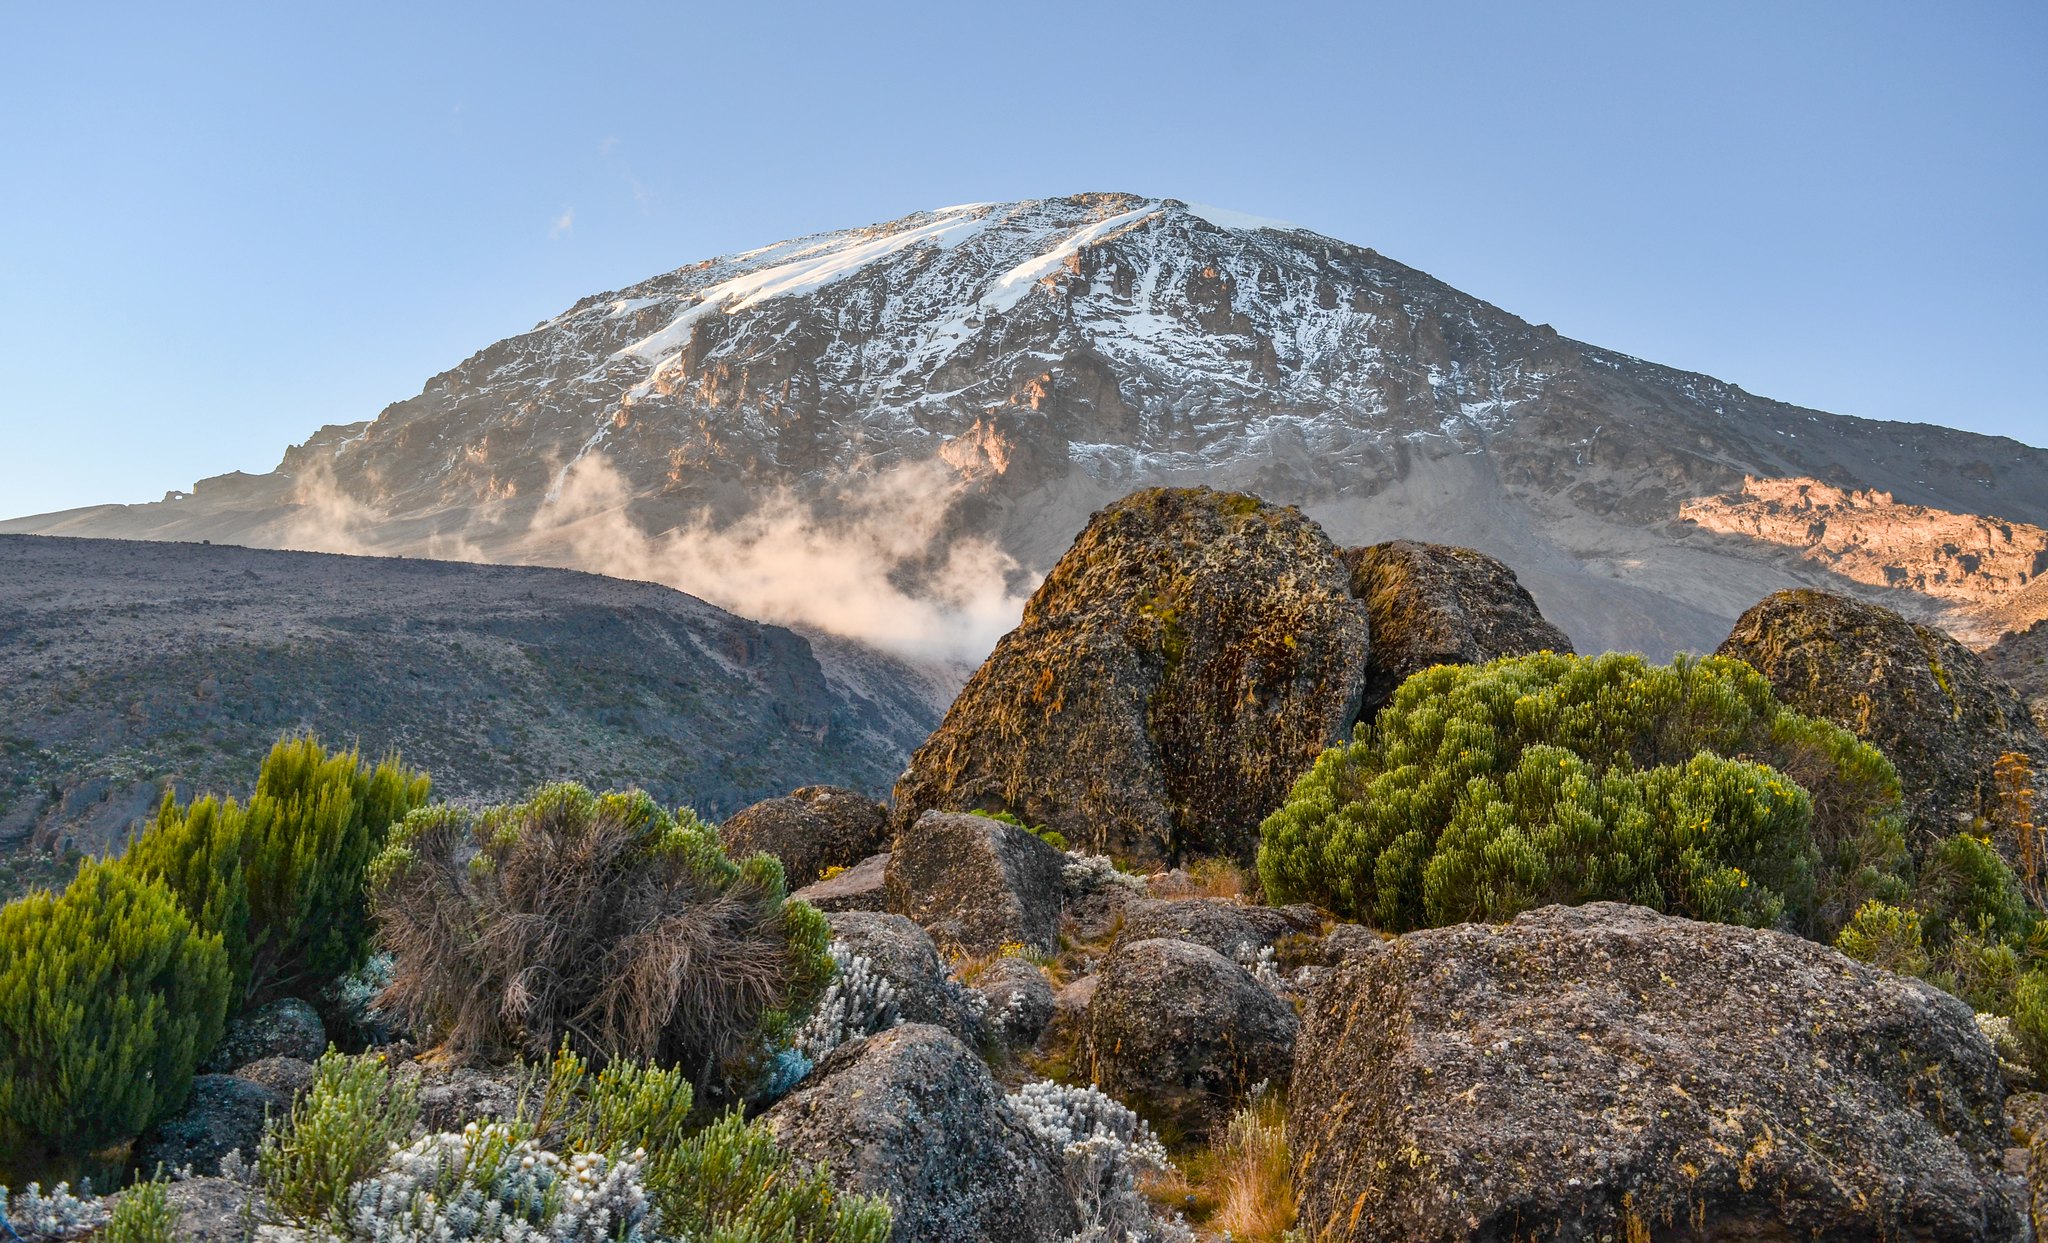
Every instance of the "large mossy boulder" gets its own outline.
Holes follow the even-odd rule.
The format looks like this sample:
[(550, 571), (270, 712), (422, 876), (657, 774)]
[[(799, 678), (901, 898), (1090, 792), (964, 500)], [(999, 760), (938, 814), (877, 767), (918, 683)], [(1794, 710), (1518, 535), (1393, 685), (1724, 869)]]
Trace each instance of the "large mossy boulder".
[(963, 988), (951, 979), (931, 937), (920, 927), (901, 915), (867, 911), (847, 911), (828, 914), (834, 942), (853, 954), (867, 958), (874, 973), (894, 987), (897, 1011), (906, 1022), (939, 1025), (964, 1040), (976, 1040), (982, 1030)]
[(1369, 722), (1410, 675), (1437, 664), (1480, 664), (1504, 656), (1526, 655), (1547, 650), (1570, 655), (1574, 650), (1566, 635), (1543, 617), (1534, 600), (1505, 563), (1473, 549), (1397, 539), (1363, 548), (1344, 549), (1340, 555), (1351, 573), (1351, 590), (1366, 606), (1373, 643), (1359, 716)]
[(1222, 1122), (1261, 1083), (1284, 1090), (1291, 1072), (1299, 1022), (1294, 1007), (1237, 963), (1205, 945), (1176, 939), (1157, 938), (1119, 944), (1103, 965), (1087, 1013), (1083, 1054), (1090, 1076), (1104, 1091), (1185, 1136), (1200, 1137)]
[(1063, 901), (1065, 855), (1025, 828), (985, 816), (932, 811), (921, 816), (895, 837), (886, 868), (886, 886), (891, 910), (916, 922), (949, 948), (973, 955), (992, 954), (1008, 943), (1017, 943), (1048, 952), (1056, 949)]
[(736, 812), (719, 827), (721, 846), (733, 859), (763, 851), (782, 861), (789, 888), (796, 889), (815, 882), (830, 868), (850, 868), (887, 847), (889, 832), (887, 812), (880, 804), (854, 791), (832, 786), (807, 786), (785, 797), (769, 798)]
[(1004, 810), (1060, 832), (1076, 847), (1156, 864), (1190, 852), (1252, 858), (1258, 822), (1284, 799), (1293, 780), (1354, 722), (1368, 649), (1365, 609), (1350, 593), (1349, 574), (1326, 535), (1301, 513), (1241, 494), (1158, 488), (1139, 491), (1096, 514), (1029, 601), (1022, 618), (965, 686), (936, 733), (917, 751), (895, 791), (897, 825), (905, 827), (930, 808)]
[(1418, 932), (1384, 943), (1368, 938), (1314, 987), (1296, 1052), (1288, 1131), (1304, 1232), (1322, 1240), (1468, 1241), (1509, 1239), (2004, 1240), (2027, 1238), (2021, 1188), (2002, 1171), (2004, 1089), (1998, 1059), (1964, 1003), (1922, 982), (1860, 965), (1822, 946), (1784, 933), (1683, 920), (1623, 904), (1542, 907), (1503, 925), (1467, 924)]
[(2048, 746), (2016, 692), (1993, 675), (1979, 656), (1943, 631), (1914, 623), (1881, 606), (1815, 590), (1791, 590), (1769, 596), (1742, 615), (1718, 653), (1747, 661), (1765, 676), (1782, 702), (1802, 713), (1832, 721), (1883, 751), (1898, 771), (1917, 851), (1966, 827), (1977, 817), (1995, 818), (1998, 803), (1993, 770), (2002, 753), (2022, 754), (2038, 781), (2048, 777)]
[(1006, 1105), (1004, 1093), (978, 1055), (951, 1034), (927, 1024), (907, 1023), (838, 1048), (795, 1090), (762, 1116), (783, 1149), (802, 1160), (826, 1163), (841, 1189), (887, 1197), (894, 1214), (893, 1243), (1056, 1243), (1074, 1236), (1081, 1225), (1051, 1147), (1030, 1133)]

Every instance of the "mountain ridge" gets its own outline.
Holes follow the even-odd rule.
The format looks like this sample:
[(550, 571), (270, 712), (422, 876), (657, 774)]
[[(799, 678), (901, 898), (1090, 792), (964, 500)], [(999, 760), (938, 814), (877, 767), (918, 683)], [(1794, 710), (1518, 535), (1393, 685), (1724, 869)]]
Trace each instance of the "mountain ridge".
[[(1710, 649), (1749, 603), (1787, 585), (1847, 588), (1986, 642), (2032, 618), (1982, 615), (1972, 601), (1859, 582), (1795, 547), (1685, 522), (1685, 509), (1743, 493), (1750, 480), (1807, 480), (1846, 492), (1879, 491), (1921, 510), (2048, 526), (2048, 451), (1930, 424), (1882, 423), (1776, 403), (1721, 381), (1573, 341), (1362, 246), (1177, 200), (1106, 194), (946, 208), (711, 259), (586, 298), (531, 330), (489, 345), (366, 422), (320, 428), (266, 476), (221, 476), (153, 505), (78, 510), (0, 524), (0, 529), (213, 539), (579, 566), (679, 585), (745, 614), (889, 642), (887, 615), (915, 616), (899, 651), (934, 645), (959, 660), (982, 653), (1091, 513), (1138, 486), (1202, 482), (1299, 505), (1347, 545), (1407, 536), (1471, 545), (1506, 559), (1581, 648)], [(836, 569), (853, 618), (806, 593), (811, 580)]]

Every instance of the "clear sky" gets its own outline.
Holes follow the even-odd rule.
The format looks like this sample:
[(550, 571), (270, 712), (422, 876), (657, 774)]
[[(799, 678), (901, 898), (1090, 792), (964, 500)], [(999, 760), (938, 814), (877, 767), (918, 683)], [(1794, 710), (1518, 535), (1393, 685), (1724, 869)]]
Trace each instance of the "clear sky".
[(1950, 424), (2048, 445), (2048, 68), (2048, 4), (1343, 3), (719, 4), (55, 4), (0, 0), (0, 515), (147, 498), (228, 468), (263, 470), (319, 424), (365, 419), (481, 346), (552, 316), (578, 298), (719, 253), (956, 202), (1115, 189), (1230, 206), (1365, 244), (1569, 336), (1728, 379), (1753, 392), (1844, 413)]

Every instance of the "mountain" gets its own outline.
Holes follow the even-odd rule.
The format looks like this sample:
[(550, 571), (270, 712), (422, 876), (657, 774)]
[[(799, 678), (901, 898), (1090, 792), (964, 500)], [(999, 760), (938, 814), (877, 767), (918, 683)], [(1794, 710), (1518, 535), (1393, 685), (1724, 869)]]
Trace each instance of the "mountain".
[[(368, 422), (319, 429), (267, 476), (222, 475), (151, 505), (97, 507), (14, 521), (0, 530), (218, 541), (560, 564), (668, 582), (770, 622), (803, 622), (921, 654), (978, 659), (1093, 510), (1141, 485), (1206, 483), (1300, 505), (1346, 545), (1406, 537), (1470, 545), (1504, 558), (1581, 649), (1711, 650), (1739, 612), (1772, 590), (1805, 584), (1861, 594), (1945, 625), (1981, 645), (2048, 612), (2033, 584), (2048, 565), (2048, 451), (1948, 428), (1841, 417), (1753, 396), (1733, 385), (1569, 340), (1368, 249), (1285, 224), (1166, 199), (1090, 194), (1016, 203), (962, 205), (712, 259), (586, 299), (528, 332), (490, 345)], [(1825, 522), (1761, 520), (1752, 512), (1803, 488), (1837, 498)]]
[(602, 787), (642, 786), (667, 804), (691, 804), (711, 817), (806, 783), (831, 782), (882, 795), (939, 718), (939, 690), (897, 660), (737, 617), (666, 587), (561, 570), (270, 551), (196, 544), (0, 536), (0, 854), (27, 845), (106, 849), (155, 808), (163, 790), (246, 794), (263, 755), (282, 733), (313, 728), (331, 743), (357, 742), (373, 756), (394, 748), (434, 776), (437, 793), (463, 801), (509, 799), (546, 780), (571, 779)]

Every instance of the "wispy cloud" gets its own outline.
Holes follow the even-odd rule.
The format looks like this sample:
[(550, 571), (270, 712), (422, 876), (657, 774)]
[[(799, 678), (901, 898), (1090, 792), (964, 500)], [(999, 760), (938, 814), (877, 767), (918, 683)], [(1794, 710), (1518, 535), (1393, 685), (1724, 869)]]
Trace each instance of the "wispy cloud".
[(549, 231), (549, 236), (553, 238), (560, 237), (570, 232), (574, 226), (574, 211), (573, 206), (565, 209), (561, 214), (553, 219)]

